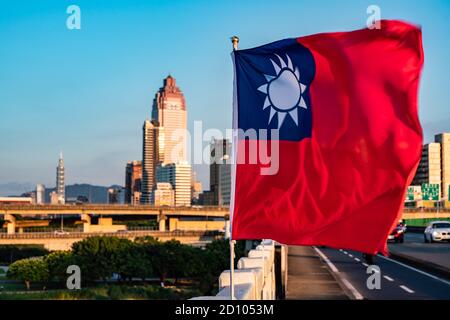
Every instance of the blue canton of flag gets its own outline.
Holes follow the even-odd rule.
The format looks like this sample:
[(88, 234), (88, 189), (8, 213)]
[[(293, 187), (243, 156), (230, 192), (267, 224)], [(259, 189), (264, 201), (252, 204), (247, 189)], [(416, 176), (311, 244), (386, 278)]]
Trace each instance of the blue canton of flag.
[[(279, 140), (298, 141), (311, 136), (312, 126), (312, 109), (309, 91), (315, 72), (315, 63), (311, 52), (294, 39), (288, 39), (251, 49), (234, 51), (235, 56), (238, 108), (238, 128), (245, 131), (249, 129), (279, 129)], [(257, 138), (266, 139), (262, 136)]]

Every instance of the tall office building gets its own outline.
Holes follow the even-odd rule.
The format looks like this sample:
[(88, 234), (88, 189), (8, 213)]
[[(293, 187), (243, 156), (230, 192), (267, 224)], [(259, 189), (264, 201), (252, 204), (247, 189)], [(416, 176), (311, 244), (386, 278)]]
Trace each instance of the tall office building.
[(163, 128), (159, 140), (158, 152), (160, 161), (165, 164), (174, 163), (186, 160), (186, 140), (187, 116), (185, 99), (183, 94), (177, 85), (175, 78), (169, 75), (163, 82), (163, 85), (156, 94), (153, 102), (152, 111), (152, 119), (158, 122), (159, 126)]
[(175, 206), (191, 206), (191, 166), (186, 162), (179, 162), (177, 163), (163, 164), (157, 167), (157, 182), (165, 182), (170, 183), (175, 192)]
[(213, 203), (211, 204), (218, 205), (219, 203), (219, 187), (221, 178), (220, 169), (221, 166), (225, 165), (229, 166), (229, 164), (226, 164), (226, 159), (229, 159), (231, 152), (231, 144), (229, 140), (223, 139), (219, 139), (217, 140), (213, 139), (210, 145), (210, 190), (213, 194)]
[(202, 191), (202, 183), (199, 181), (197, 181), (197, 176), (195, 171), (192, 171), (191, 182), (191, 196), (192, 204), (196, 204), (199, 203), (199, 198)]
[(107, 191), (107, 203), (110, 204), (116, 204), (120, 203), (120, 195), (121, 190), (116, 188), (108, 188)]
[(56, 193), (58, 197), (58, 203), (63, 204), (65, 203), (65, 170), (63, 156), (62, 152), (61, 151), (56, 172)]
[[(218, 196), (218, 205), (221, 206), (226, 206), (230, 205), (231, 187), (231, 164), (228, 163), (224, 163), (219, 165), (219, 173)], [(228, 155), (224, 155), (224, 160), (226, 160), (230, 157)]]
[(136, 204), (140, 203), (141, 186), (142, 176), (142, 161), (129, 161), (126, 166), (125, 179), (125, 189), (124, 202), (127, 204)]
[(412, 185), (416, 185), (420, 186), (423, 184), (441, 184), (441, 145), (438, 143), (430, 143), (423, 146), (422, 151), (422, 156), (415, 176), (413, 180)]
[(143, 127), (143, 148), (142, 171), (141, 193), (141, 197), (140, 202), (143, 204), (151, 204), (151, 194), (155, 185), (156, 181), (156, 167), (159, 163), (158, 150), (158, 131), (159, 129), (157, 123), (153, 121), (146, 120)]
[(443, 133), (435, 135), (435, 142), (440, 144), (440, 152), (441, 174), (441, 196), (447, 200), (449, 200), (449, 196), (450, 174), (450, 133)]
[(45, 202), (45, 186), (42, 184), (37, 184), (36, 187), (36, 204), (44, 204)]

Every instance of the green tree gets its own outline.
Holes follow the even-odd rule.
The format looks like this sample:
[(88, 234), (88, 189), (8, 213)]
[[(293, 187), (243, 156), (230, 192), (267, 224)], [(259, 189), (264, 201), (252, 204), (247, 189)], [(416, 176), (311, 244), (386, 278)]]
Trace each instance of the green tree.
[(70, 251), (56, 251), (51, 253), (44, 257), (44, 259), (47, 264), (49, 272), (49, 280), (55, 280), (61, 282), (65, 281), (67, 278), (67, 268), (71, 265), (76, 264), (75, 259), (73, 255)]
[(141, 244), (131, 242), (119, 248), (117, 255), (117, 261), (118, 271), (122, 279), (126, 279), (130, 280), (134, 277), (140, 278), (143, 282), (148, 277), (152, 276), (153, 272), (153, 268), (151, 260), (143, 245)]
[(91, 281), (99, 279), (105, 280), (111, 277), (115, 272), (119, 272), (120, 257), (119, 253), (123, 247), (130, 246), (131, 240), (114, 237), (109, 237), (99, 236), (97, 237), (90, 237), (72, 245), (72, 251), (77, 263), (80, 267), (82, 271), (84, 281)]
[(153, 274), (157, 275), (159, 278), (162, 286), (164, 286), (165, 281), (169, 272), (169, 269), (168, 260), (169, 262), (167, 248), (161, 242), (157, 241), (144, 241), (141, 245), (152, 266)]
[[(230, 268), (229, 263), (230, 255), (229, 240), (225, 239), (218, 239), (206, 245), (205, 250), (205, 258), (209, 267), (209, 269), (213, 274), (218, 276), (223, 270)], [(245, 246), (243, 241), (237, 241), (235, 247), (235, 256), (236, 254), (235, 264), (242, 257), (244, 256)]]
[(49, 277), (49, 272), (48, 267), (43, 257), (36, 257), (34, 258), (30, 258), (19, 260), (10, 265), (7, 273), (7, 277), (11, 279), (19, 280), (24, 282), (29, 291), (32, 282), (44, 282), (48, 281)]
[(50, 252), (42, 246), (38, 245), (0, 245), (0, 263), (4, 263), (9, 264), (13, 263), (15, 261), (32, 257), (44, 256)]

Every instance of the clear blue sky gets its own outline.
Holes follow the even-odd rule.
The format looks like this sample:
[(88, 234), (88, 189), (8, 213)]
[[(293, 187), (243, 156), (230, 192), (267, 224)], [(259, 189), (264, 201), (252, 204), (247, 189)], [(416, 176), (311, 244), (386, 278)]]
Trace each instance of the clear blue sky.
[[(420, 94), (420, 115), (427, 142), (434, 133), (450, 129), (450, 75), (450, 48), (448, 33), (450, 29), (450, 1), (321, 1), (266, 1), (262, 0), (152, 1), (89, 1), (74, 0), (0, 1), (0, 184), (8, 182), (54, 184), (58, 154), (61, 149), (65, 156), (68, 183), (82, 182), (105, 185), (123, 184), (125, 163), (129, 160), (141, 158), (141, 125), (149, 114), (154, 93), (161, 86), (162, 80), (169, 72), (176, 78), (187, 99), (189, 128), (195, 120), (204, 120), (204, 127), (230, 128), (231, 118), (232, 71), (229, 36), (240, 35), (240, 48), (252, 47), (276, 40), (321, 32), (353, 30), (365, 26), (367, 5), (379, 4), (383, 19), (401, 19), (422, 25), (425, 54), (425, 65)], [(66, 26), (66, 7), (71, 4), (80, 5), (82, 16), (82, 30), (68, 30)], [(208, 177), (205, 170), (200, 170), (200, 178), (206, 184)]]

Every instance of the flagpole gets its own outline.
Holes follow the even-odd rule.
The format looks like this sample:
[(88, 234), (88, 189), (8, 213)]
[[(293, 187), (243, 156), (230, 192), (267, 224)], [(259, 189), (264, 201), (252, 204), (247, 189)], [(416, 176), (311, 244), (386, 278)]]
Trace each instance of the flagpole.
[[(231, 300), (235, 300), (234, 287), (234, 272), (235, 250), (235, 240), (232, 239), (232, 233), (230, 232), (229, 244), (230, 248), (230, 298)], [(231, 37), (231, 39), (233, 47), (233, 51), (236, 51), (238, 48), (239, 38), (236, 36)], [(231, 218), (233, 213), (231, 211), (230, 214), (230, 231), (232, 226), (232, 222)], [(232, 206), (230, 206), (231, 210)]]

